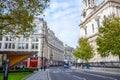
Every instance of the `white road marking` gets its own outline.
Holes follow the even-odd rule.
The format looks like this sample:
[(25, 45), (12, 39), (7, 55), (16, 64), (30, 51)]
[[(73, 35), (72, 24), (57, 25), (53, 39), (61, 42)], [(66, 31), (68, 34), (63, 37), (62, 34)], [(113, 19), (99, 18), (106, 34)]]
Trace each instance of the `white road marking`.
[(88, 73), (83, 72), (79, 72), (81, 73), (90, 75), (99, 77), (106, 78), (113, 80), (118, 80), (118, 79), (110, 77), (100, 75)]
[(82, 78), (78, 76), (74, 75), (72, 75), (72, 76), (81, 80), (87, 80), (84, 78)]
[(61, 71), (52, 71), (52, 73), (59, 73)]

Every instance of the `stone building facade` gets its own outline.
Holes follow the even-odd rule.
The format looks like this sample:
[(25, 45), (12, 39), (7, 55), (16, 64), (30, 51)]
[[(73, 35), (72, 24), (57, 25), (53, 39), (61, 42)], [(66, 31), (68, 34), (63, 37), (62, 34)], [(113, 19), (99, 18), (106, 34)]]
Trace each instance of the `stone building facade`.
[(68, 60), (69, 63), (72, 64), (70, 63), (75, 63), (76, 61), (76, 59), (74, 55), (73, 54), (74, 48), (73, 48), (69, 46), (65, 46), (64, 49), (64, 56), (65, 58), (63, 59)]
[[(38, 54), (34, 55), (32, 58), (32, 61), (31, 59), (31, 58), (30, 58), (25, 61), (24, 60), (24, 64), (28, 64), (25, 66), (29, 67), (30, 66), (30, 62), (33, 61), (32, 64), (33, 62), (33, 66), (36, 65), (37, 63), (37, 68), (39, 68), (43, 65), (49, 66), (50, 65), (55, 65), (55, 64), (57, 65), (63, 62), (64, 58), (63, 60), (64, 56), (63, 57), (64, 53), (64, 49), (63, 42), (58, 39), (55, 35), (54, 32), (47, 27), (47, 24), (43, 19), (39, 18), (35, 18), (33, 22), (33, 23), (36, 27), (35, 28), (35, 33), (32, 35), (30, 35), (35, 37), (34, 39), (36, 42), (36, 36), (38, 39)], [(36, 64), (35, 63), (36, 61)]]
[[(31, 57), (27, 59), (22, 63), (20, 64), (24, 64), (26, 67), (33, 68), (39, 68), (43, 65), (47, 65), (46, 66), (51, 63), (52, 64), (56, 62), (57, 64), (63, 62), (64, 58), (64, 49), (63, 42), (58, 39), (54, 34), (54, 32), (47, 27), (47, 23), (46, 22), (43, 18), (39, 18), (35, 17), (33, 21), (34, 28), (35, 32), (28, 37), (24, 37), (23, 35), (19, 35), (18, 37), (10, 36), (11, 35), (6, 35), (2, 37), (0, 37), (0, 51), (22, 51), (20, 52), (29, 51), (27, 52), (32, 51), (38, 52), (36, 54)], [(0, 66), (2, 61), (3, 56), (1, 53), (0, 58)]]
[(50, 62), (50, 65), (57, 65), (62, 64), (62, 63), (64, 60), (64, 49), (63, 42), (61, 41), (57, 38), (52, 30), (48, 29), (48, 33), (47, 37), (48, 43), (48, 54), (49, 54), (48, 58)]
[(100, 55), (98, 55), (96, 48), (97, 48), (96, 41), (96, 40), (98, 33), (98, 28), (102, 25), (102, 21), (107, 17), (112, 14), (114, 14), (120, 17), (120, 0), (104, 0), (102, 3), (98, 4), (97, 5), (97, 0), (83, 0), (83, 4), (84, 8), (82, 13), (82, 17), (80, 25), (80, 37), (84, 37), (88, 38), (88, 39), (90, 43), (93, 47), (94, 49), (94, 53), (95, 55), (93, 59), (91, 59), (91, 62), (95, 62), (106, 61), (117, 61), (120, 59), (116, 56), (112, 56), (112, 55), (108, 57), (104, 58), (101, 58)]

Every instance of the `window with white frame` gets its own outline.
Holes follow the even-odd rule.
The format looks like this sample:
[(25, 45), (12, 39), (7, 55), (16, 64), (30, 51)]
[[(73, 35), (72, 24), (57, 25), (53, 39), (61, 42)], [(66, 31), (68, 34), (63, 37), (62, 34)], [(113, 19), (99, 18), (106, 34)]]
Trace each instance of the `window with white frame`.
[(6, 36), (5, 39), (7, 41), (15, 41), (16, 39), (16, 37), (10, 36)]
[(32, 38), (33, 43), (34, 42), (38, 42), (38, 38), (39, 37), (35, 36), (33, 37)]
[(15, 44), (13, 43), (5, 43), (5, 49), (15, 49)]
[(18, 49), (28, 49), (28, 43), (19, 43), (18, 45)]
[(38, 43), (32, 43), (32, 49), (38, 49)]
[(11, 41), (11, 37), (10, 36), (6, 36), (6, 41)]
[(20, 38), (19, 36), (19, 41), (29, 41), (29, 39), (30, 38), (21, 36)]

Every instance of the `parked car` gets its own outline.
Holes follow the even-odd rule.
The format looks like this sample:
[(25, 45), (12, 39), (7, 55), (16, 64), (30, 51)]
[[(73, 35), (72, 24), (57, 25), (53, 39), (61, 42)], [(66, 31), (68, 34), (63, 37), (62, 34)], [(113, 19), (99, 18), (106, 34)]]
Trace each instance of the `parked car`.
[(70, 67), (68, 65), (64, 65), (64, 69), (68, 69)]

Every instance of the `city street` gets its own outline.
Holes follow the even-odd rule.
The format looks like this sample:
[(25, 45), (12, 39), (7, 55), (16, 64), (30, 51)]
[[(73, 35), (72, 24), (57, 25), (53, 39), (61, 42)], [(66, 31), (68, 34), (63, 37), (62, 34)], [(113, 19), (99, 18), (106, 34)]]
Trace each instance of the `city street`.
[(115, 74), (107, 73), (108, 74), (101, 72), (103, 73), (99, 72), (94, 72), (81, 70), (75, 69), (64, 69), (60, 67), (58, 68), (50, 68), (49, 71), (49, 76), (50, 80), (120, 80), (120, 75), (119, 74)]
[(120, 0), (0, 0), (0, 80), (120, 80)]

